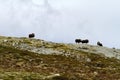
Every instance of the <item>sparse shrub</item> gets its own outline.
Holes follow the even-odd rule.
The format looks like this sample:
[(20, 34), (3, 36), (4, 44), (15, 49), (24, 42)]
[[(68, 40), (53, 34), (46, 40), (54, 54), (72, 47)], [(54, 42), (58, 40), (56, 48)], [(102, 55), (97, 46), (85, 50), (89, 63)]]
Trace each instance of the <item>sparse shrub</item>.
[(8, 39), (12, 39), (12, 37), (8, 37)]
[(24, 43), (31, 44), (31, 41), (26, 39), (25, 38)]
[(23, 79), (24, 80), (35, 80), (32, 76), (32, 75), (28, 76), (24, 76)]
[(63, 76), (56, 76), (51, 79), (53, 80), (69, 80), (67, 77)]

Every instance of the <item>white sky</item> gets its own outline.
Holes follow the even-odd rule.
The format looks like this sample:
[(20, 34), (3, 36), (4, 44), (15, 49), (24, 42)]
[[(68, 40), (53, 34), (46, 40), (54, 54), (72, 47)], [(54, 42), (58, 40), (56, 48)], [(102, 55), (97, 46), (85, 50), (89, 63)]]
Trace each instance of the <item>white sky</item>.
[(49, 41), (59, 42), (63, 42), (74, 43), (74, 39), (78, 38), (85, 39), (87, 39), (86, 38), (90, 40), (90, 44), (96, 44), (97, 41), (101, 41), (105, 46), (110, 47), (115, 47), (120, 48), (120, 40), (119, 36), (120, 32), (120, 5), (120, 0), (48, 0), (48, 4), (44, 2), (46, 0), (0, 0), (0, 35), (9, 36), (17, 36), (19, 37), (26, 36), (30, 33), (34, 32), (36, 34), (36, 38), (40, 38)]

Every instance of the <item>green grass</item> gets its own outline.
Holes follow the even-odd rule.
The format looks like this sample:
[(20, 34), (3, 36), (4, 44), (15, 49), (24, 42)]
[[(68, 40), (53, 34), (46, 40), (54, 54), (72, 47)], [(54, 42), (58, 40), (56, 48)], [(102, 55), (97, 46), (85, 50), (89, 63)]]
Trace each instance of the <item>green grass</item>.
[[(63, 55), (49, 55), (33, 53), (28, 51), (21, 50), (12, 48), (13, 47), (9, 47), (1, 46), (0, 44), (0, 79), (9, 80), (40, 80), (43, 78), (52, 74), (56, 74), (57, 73), (61, 75), (61, 76), (48, 79), (46, 80), (66, 80), (64, 79), (73, 80), (115, 80), (120, 79), (120, 60), (118, 60), (114, 58), (109, 58), (101, 57), (100, 55), (88, 53), (71, 49), (68, 48), (68, 47), (61, 45), (55, 50), (63, 49), (65, 52), (69, 52), (73, 54), (79, 54), (81, 58), (81, 60), (79, 60), (74, 57), (67, 57)], [(88, 62), (86, 61), (86, 58), (88, 58), (92, 61)], [(56, 45), (52, 46), (55, 47), (56, 47)]]

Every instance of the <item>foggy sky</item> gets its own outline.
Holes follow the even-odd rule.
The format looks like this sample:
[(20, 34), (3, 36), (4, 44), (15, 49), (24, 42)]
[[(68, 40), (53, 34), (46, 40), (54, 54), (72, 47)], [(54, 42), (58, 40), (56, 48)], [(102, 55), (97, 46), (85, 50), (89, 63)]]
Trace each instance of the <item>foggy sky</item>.
[(97, 40), (98, 41), (102, 42), (104, 46), (111, 47), (115, 47), (120, 48), (120, 37), (119, 39), (120, 30), (119, 32), (120, 26), (120, 8), (119, 10), (120, 5), (120, 1), (118, 0), (69, 0), (48, 0), (48, 2), (44, 0), (0, 0), (0, 35), (6, 36), (25, 37), (30, 33), (35, 33), (37, 38), (43, 39), (48, 41), (74, 43), (74, 39), (78, 38), (85, 39), (87, 39), (86, 38), (90, 40), (90, 44), (92, 44), (96, 45)]

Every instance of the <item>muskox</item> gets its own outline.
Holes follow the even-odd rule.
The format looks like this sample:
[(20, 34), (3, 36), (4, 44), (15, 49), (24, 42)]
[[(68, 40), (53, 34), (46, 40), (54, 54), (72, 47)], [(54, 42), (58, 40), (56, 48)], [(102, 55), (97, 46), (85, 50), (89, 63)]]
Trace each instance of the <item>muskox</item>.
[(30, 35), (29, 33), (29, 38), (34, 38), (35, 36), (34, 32), (33, 34), (32, 32)]
[(98, 41), (97, 44), (99, 46), (103, 46), (101, 42)]
[(75, 39), (76, 44), (77, 43), (80, 43), (81, 41), (81, 39)]
[(80, 41), (83, 43), (89, 43), (89, 40), (87, 39), (83, 40)]

